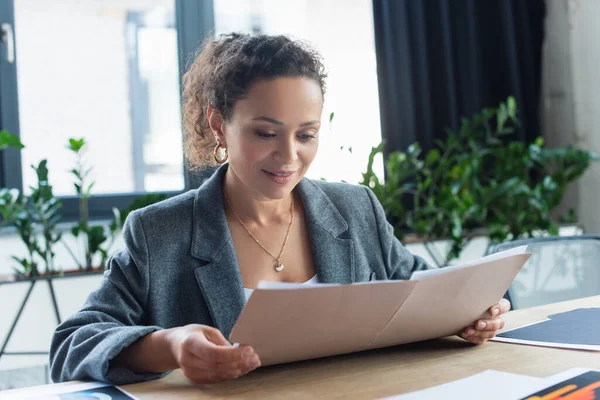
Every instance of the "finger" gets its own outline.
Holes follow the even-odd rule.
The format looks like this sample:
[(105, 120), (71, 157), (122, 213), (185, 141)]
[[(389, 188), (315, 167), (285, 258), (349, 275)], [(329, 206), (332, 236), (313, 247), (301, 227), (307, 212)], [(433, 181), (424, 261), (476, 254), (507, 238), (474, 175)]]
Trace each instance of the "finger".
[(495, 317), (503, 313), (510, 311), (510, 306), (511, 306), (510, 302), (506, 299), (501, 299), (500, 302), (490, 307), (489, 312), (490, 316)]
[(511, 304), (510, 301), (506, 299), (502, 299), (499, 303), (500, 307), (500, 312), (503, 313), (509, 312), (511, 308)]
[(210, 364), (203, 360), (197, 359), (201, 361), (200, 368), (186, 368), (183, 373), (189, 378), (196, 382), (217, 382), (225, 380), (236, 379), (246, 374), (259, 367), (260, 363), (257, 355), (254, 355), (250, 363), (245, 360), (227, 364)]
[(211, 368), (217, 371), (226, 371), (232, 369), (239, 370), (243, 373), (249, 372), (259, 367), (260, 365), (260, 361), (257, 355), (255, 353), (251, 358), (247, 359), (243, 359), (239, 361), (230, 363), (220, 363), (212, 364)]
[(502, 318), (498, 317), (497, 318), (489, 319), (482, 319), (477, 321), (474, 326), (479, 331), (496, 331), (502, 329), (504, 326), (504, 321)]
[(500, 307), (499, 303), (489, 308), (488, 312), (491, 317), (495, 317), (499, 315), (500, 315)]
[(210, 327), (206, 327), (203, 331), (207, 339), (211, 342), (217, 345), (222, 346), (232, 346), (230, 342), (226, 339), (218, 329)]
[(486, 340), (486, 339), (471, 335), (466, 335), (463, 333), (462, 332), (459, 336), (468, 342), (472, 344), (477, 345), (483, 344)]
[(254, 353), (248, 358), (240, 358), (232, 361), (224, 362), (217, 362), (213, 360), (208, 360), (190, 352), (183, 352), (180, 361), (180, 365), (190, 368), (211, 371), (215, 371), (219, 372), (231, 370), (240, 370), (243, 374), (257, 368), (261, 365), (258, 355)]
[(467, 327), (462, 331), (460, 335), (462, 336), (464, 335), (465, 337), (472, 336), (474, 333), (475, 335), (476, 329), (473, 327), (475, 326), (470, 326), (468, 327)]
[[(236, 347), (232, 346), (230, 342), (223, 336), (220, 330), (211, 327), (207, 327), (204, 332), (208, 340), (218, 346), (229, 347), (237, 348), (241, 354), (241, 358), (244, 359), (250, 360), (253, 356), (255, 354), (251, 346), (240, 346)], [(226, 363), (230, 360), (216, 359), (218, 360), (210, 360), (220, 363)]]
[(195, 356), (204, 360), (210, 363), (226, 363), (241, 360), (247, 353), (250, 358), (253, 352), (251, 348), (227, 346), (216, 345), (200, 335), (194, 335), (184, 343), (183, 348)]
[(468, 336), (470, 338), (489, 339), (490, 339), (496, 336), (496, 331), (475, 331), (477, 332), (472, 335)]
[(473, 337), (472, 336), (469, 340), (469, 342), (475, 345), (480, 345), (484, 344), (487, 340), (488, 339)]

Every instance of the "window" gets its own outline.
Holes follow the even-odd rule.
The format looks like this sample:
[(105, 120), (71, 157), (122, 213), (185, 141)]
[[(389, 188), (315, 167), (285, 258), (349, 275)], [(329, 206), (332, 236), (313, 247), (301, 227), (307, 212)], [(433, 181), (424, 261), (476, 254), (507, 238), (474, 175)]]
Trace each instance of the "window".
[[(272, 0), (9, 0), (0, 2), (0, 19), (14, 34), (15, 61), (10, 61), (9, 34), (0, 45), (0, 127), (20, 135), (26, 149), (21, 152), (10, 150), (0, 153), (0, 185), (27, 190), (36, 181), (31, 165), (48, 158), (50, 178), (56, 194), (63, 197), (63, 218), (75, 219), (79, 213), (69, 170), (74, 167), (74, 156), (66, 147), (69, 137), (84, 137), (88, 143), (87, 161), (94, 169), (94, 196), (90, 201), (90, 215), (95, 218), (110, 217), (112, 207), (124, 208), (140, 193), (157, 191), (175, 194), (196, 186), (203, 180), (186, 172), (183, 162), (180, 111), (180, 80), (190, 57), (208, 34), (235, 31), (272, 34), (286, 33), (309, 42), (322, 53), (329, 74), (319, 152), (308, 177), (357, 183), (366, 166), (368, 152), (381, 141), (372, 9), (371, 0), (302, 0), (291, 2)], [(333, 124), (329, 124), (330, 113), (335, 113)]]
[[(327, 87), (318, 155), (308, 173), (309, 178), (326, 178), (331, 181), (345, 180), (350, 183), (358, 183), (365, 169), (371, 148), (378, 145), (381, 140), (374, 32), (371, 0), (303, 0), (283, 2), (279, 0), (214, 0), (215, 30), (217, 34), (235, 31), (251, 33), (278, 34), (288, 34), (298, 39), (306, 40), (322, 54), (328, 74)], [(383, 165), (381, 161), (377, 167), (382, 177)], [(329, 125), (329, 115), (334, 112), (333, 124)]]
[(95, 194), (107, 194), (152, 191), (175, 191), (184, 189), (179, 90), (179, 74), (174, 6), (174, 0), (122, 0), (118, 1), (40, 0), (14, 0), (16, 51), (18, 56), (17, 71), (21, 139), (27, 149), (21, 153), (24, 189), (36, 183), (36, 175), (29, 166), (47, 157), (55, 194), (61, 196), (75, 195), (69, 170), (74, 167), (74, 156), (65, 148), (70, 137), (84, 137), (88, 144), (87, 159), (93, 170), (94, 190)]
[(212, 0), (8, 0), (0, 3), (0, 17), (4, 34), (0, 47), (0, 120), (2, 128), (19, 135), (26, 148), (23, 152), (8, 150), (0, 153), (0, 185), (22, 189), (27, 193), (37, 178), (30, 166), (46, 158), (55, 194), (63, 197), (63, 217), (74, 220), (79, 213), (70, 171), (75, 165), (75, 156), (66, 148), (69, 138), (85, 138), (88, 145), (86, 156), (87, 164), (93, 167), (94, 196), (90, 201), (90, 216), (99, 218), (110, 217), (112, 207), (125, 208), (139, 193), (150, 192), (177, 193), (195, 186), (205, 177), (193, 177), (184, 167), (180, 107), (180, 78), (188, 57), (214, 27)]

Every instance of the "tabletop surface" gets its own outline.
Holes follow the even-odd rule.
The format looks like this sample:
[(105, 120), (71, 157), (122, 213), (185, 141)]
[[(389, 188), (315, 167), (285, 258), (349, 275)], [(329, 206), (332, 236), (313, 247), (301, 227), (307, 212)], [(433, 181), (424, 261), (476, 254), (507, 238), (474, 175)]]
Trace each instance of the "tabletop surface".
[[(489, 342), (480, 346), (473, 346), (455, 336), (441, 339), (345, 355), (260, 368), (248, 375), (233, 381), (207, 385), (193, 385), (178, 370), (159, 380), (124, 386), (122, 388), (140, 399), (160, 399), (175, 398), (179, 399), (258, 398), (275, 398), (283, 395), (287, 398), (379, 398), (426, 388), (469, 376), (488, 369), (544, 377), (575, 367), (600, 369), (600, 356), (599, 352), (540, 347), (496, 342)], [(600, 296), (586, 298), (509, 312), (504, 317), (507, 329), (543, 320), (550, 314), (585, 307), (600, 307)], [(17, 393), (22, 390), (3, 393)]]

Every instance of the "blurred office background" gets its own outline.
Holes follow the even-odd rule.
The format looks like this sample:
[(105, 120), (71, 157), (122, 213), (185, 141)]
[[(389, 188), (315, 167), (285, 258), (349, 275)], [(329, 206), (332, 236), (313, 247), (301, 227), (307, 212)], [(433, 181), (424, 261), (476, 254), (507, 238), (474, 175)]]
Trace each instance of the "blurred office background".
[[(308, 41), (322, 53), (329, 73), (319, 153), (309, 173), (310, 178), (359, 183), (371, 149), (385, 139), (385, 154), (397, 150), (405, 151), (414, 141), (429, 149), (446, 134), (445, 127), (458, 128), (461, 118), (515, 96), (521, 122), (515, 136), (525, 144), (542, 135), (548, 147), (573, 145), (600, 153), (600, 108), (598, 70), (600, 63), (600, 2), (593, 0), (489, 0), (480, 2), (465, 0), (55, 0), (4, 0), (0, 5), (2, 40), (0, 47), (0, 127), (20, 136), (25, 149), (0, 151), (0, 187), (16, 188), (28, 195), (37, 178), (31, 165), (47, 158), (54, 194), (63, 198), (63, 239), (76, 248), (78, 243), (69, 231), (79, 212), (71, 172), (76, 158), (66, 147), (69, 138), (86, 138), (86, 160), (93, 168), (94, 196), (90, 203), (90, 217), (95, 224), (108, 224), (113, 207), (123, 207), (143, 193), (175, 194), (195, 188), (204, 178), (187, 172), (182, 155), (180, 108), (180, 79), (192, 54), (206, 35), (237, 31), (259, 34), (285, 34)], [(58, 311), (61, 320), (78, 310), (103, 275), (98, 274), (54, 281), (53, 293), (44, 281), (32, 288), (30, 282), (0, 284), (0, 389), (47, 383), (47, 354)], [(560, 209), (576, 209), (578, 226), (588, 232), (600, 232), (597, 198), (600, 193), (600, 165), (593, 165), (580, 180), (570, 186)], [(16, 263), (10, 256), (24, 256), (25, 250), (14, 228), (0, 228), (0, 275), (11, 276)], [(483, 237), (475, 239), (458, 261), (479, 257), (484, 253), (489, 241)], [(66, 269), (76, 268), (66, 248), (57, 246), (56, 263)], [(409, 244), (410, 250), (431, 260), (431, 255), (420, 243)], [(375, 159), (375, 173), (384, 179), (383, 157)], [(123, 246), (119, 237), (113, 249)]]

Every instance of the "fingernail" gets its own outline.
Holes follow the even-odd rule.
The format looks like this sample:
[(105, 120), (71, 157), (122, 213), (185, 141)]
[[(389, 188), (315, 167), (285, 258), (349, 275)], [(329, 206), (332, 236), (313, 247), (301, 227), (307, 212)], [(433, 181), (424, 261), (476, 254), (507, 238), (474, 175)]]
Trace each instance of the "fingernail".
[(485, 328), (487, 324), (483, 321), (480, 321), (478, 324), (478, 328), (480, 329), (484, 329)]
[(472, 328), (468, 328), (466, 331), (466, 335), (471, 335), (475, 333), (475, 330)]
[(499, 310), (498, 308), (494, 308), (493, 310), (493, 314), (495, 317), (498, 313), (499, 315)]
[(243, 358), (250, 359), (248, 358), (252, 357), (253, 353), (252, 349), (248, 348), (244, 350), (243, 354)]

